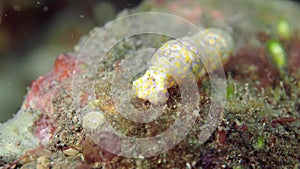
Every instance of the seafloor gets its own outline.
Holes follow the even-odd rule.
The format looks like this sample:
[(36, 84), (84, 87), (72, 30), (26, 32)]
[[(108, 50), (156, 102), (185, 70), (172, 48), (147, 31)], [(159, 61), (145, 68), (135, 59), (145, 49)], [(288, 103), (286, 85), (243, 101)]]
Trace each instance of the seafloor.
[[(155, 122), (147, 124), (136, 124), (120, 117), (114, 103), (115, 99), (112, 93), (112, 85), (121, 81), (115, 78), (122, 68), (122, 60), (127, 57), (132, 57), (132, 52), (142, 49), (150, 44), (156, 48), (169, 38), (159, 35), (135, 36), (121, 41), (106, 53), (107, 48), (118, 40), (111, 37), (120, 37), (130, 29), (135, 29), (127, 25), (120, 25), (116, 27), (105, 27), (108, 30), (97, 33), (100, 28), (95, 28), (89, 35), (82, 37), (78, 45), (74, 47), (74, 51), (58, 56), (52, 71), (40, 77), (32, 83), (22, 106), (15, 117), (0, 126), (0, 167), (5, 168), (183, 168), (292, 168), (296, 169), (300, 167), (300, 65), (300, 25), (297, 21), (300, 15), (300, 7), (294, 3), (285, 1), (237, 0), (194, 0), (180, 1), (153, 0), (142, 3), (137, 9), (121, 12), (118, 17), (137, 12), (164, 12), (174, 14), (185, 18), (199, 27), (220, 27), (231, 32), (235, 42), (235, 52), (224, 67), (227, 83), (227, 92), (224, 112), (220, 119), (220, 124), (206, 142), (199, 142), (199, 136), (202, 131), (200, 127), (212, 101), (210, 97), (211, 92), (208, 75), (204, 77), (198, 82), (200, 94), (199, 111), (200, 116), (196, 120), (196, 124), (182, 141), (170, 150), (164, 153), (150, 157), (133, 158), (117, 156), (102, 149), (89, 137), (89, 133), (84, 128), (83, 123), (89, 122), (82, 117), (89, 112), (97, 110), (119, 130), (130, 136), (143, 137), (153, 136), (167, 128), (173, 121), (172, 114), (176, 114), (177, 109), (180, 105), (178, 91), (178, 87), (170, 88), (171, 99), (167, 102), (168, 106), (164, 109), (165, 114)], [(121, 151), (119, 139), (112, 139), (107, 145)], [(148, 103), (137, 100), (132, 103), (147, 109)], [(287, 24), (283, 32), (278, 31), (278, 25), (282, 22)], [(281, 49), (279, 53), (274, 51), (270, 44), (274, 44)], [(85, 47), (85, 42), (91, 36), (95, 37)], [(144, 23), (136, 23), (136, 27)], [(276, 57), (284, 58), (279, 61)]]

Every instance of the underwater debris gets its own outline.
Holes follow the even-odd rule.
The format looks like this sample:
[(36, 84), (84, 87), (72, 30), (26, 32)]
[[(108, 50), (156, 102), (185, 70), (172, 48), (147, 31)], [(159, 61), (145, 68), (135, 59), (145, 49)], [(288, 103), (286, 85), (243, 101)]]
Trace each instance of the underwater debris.
[[(168, 88), (170, 88), (176, 84), (184, 82), (186, 78), (194, 78), (193, 73), (198, 80), (205, 74), (205, 68), (211, 70), (218, 69), (216, 62), (219, 58), (223, 64), (227, 62), (230, 56), (233, 52), (233, 38), (226, 32), (219, 29), (209, 28), (191, 37), (185, 37), (180, 40), (171, 40), (166, 43), (156, 52), (152, 58), (150, 67), (143, 76), (133, 82), (133, 87), (132, 87), (134, 95), (141, 99), (150, 101), (151, 103), (156, 105), (165, 103), (169, 97)], [(213, 48), (211, 52), (206, 48)], [(187, 74), (191, 71), (193, 74)], [(176, 79), (174, 75), (179, 78)]]

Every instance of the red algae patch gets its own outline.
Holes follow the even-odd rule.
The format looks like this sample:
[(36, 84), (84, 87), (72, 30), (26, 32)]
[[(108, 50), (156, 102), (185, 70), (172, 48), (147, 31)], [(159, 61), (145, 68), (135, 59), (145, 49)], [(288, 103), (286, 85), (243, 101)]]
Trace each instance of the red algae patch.
[[(33, 81), (26, 97), (26, 99), (24, 105), (26, 109), (31, 108), (35, 110), (39, 110), (45, 113), (53, 113), (53, 109), (52, 100), (57, 97), (58, 93), (58, 89), (61, 88), (60, 90), (64, 90), (68, 89), (68, 86), (58, 86), (57, 82), (61, 82), (65, 80), (70, 77), (71, 77), (73, 71), (76, 63), (76, 57), (65, 55), (63, 54), (58, 56), (55, 62), (53, 70), (49, 73), (43, 76), (41, 76), (36, 80)], [(62, 85), (62, 83), (59, 84), (60, 85)]]
[(266, 54), (264, 50), (259, 48), (255, 49), (249, 49), (243, 48), (239, 50), (235, 56), (231, 58), (225, 66), (225, 70), (226, 72), (230, 72), (233, 79), (240, 80), (240, 81), (244, 79), (252, 78), (251, 80), (255, 81), (259, 81), (261, 86), (265, 87), (274, 85), (280, 74), (278, 70), (274, 67), (266, 57)]
[(54, 125), (52, 120), (47, 116), (46, 117), (42, 117), (38, 120), (36, 121), (34, 125), (35, 127), (33, 132), (35, 136), (37, 136), (40, 141), (40, 142), (42, 145), (46, 145), (49, 141), (50, 140), (51, 140), (56, 129), (55, 125)]
[[(52, 139), (56, 129), (57, 129), (56, 124), (58, 120), (59, 114), (54, 113), (61, 113), (62, 111), (54, 106), (55, 99), (56, 101), (62, 91), (69, 93), (71, 93), (71, 79), (74, 72), (74, 69), (77, 63), (77, 59), (76, 57), (64, 54), (60, 54), (57, 58), (55, 62), (53, 70), (49, 73), (43, 76), (40, 76), (37, 80), (33, 81), (26, 97), (24, 104), (24, 108), (29, 109), (40, 112), (41, 115), (39, 117), (35, 122), (33, 129), (34, 134), (40, 141), (45, 146)], [(54, 114), (56, 115), (50, 115)]]
[(289, 71), (292, 73), (298, 73), (300, 68), (300, 39), (297, 37), (293, 39), (291, 44), (289, 46), (290, 50), (289, 51), (289, 60), (288, 58)]

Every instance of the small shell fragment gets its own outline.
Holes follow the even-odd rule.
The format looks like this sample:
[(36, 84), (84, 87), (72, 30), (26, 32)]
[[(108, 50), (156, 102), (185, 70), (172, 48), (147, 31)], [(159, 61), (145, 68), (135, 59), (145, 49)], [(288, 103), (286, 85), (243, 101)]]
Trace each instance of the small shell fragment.
[(70, 148), (63, 150), (63, 153), (69, 156), (73, 156), (78, 154), (80, 152), (76, 149), (71, 147), (72, 148)]
[(98, 111), (92, 111), (88, 113), (83, 117), (83, 128), (89, 130), (95, 130), (102, 126), (105, 122), (105, 117), (104, 117), (102, 112)]

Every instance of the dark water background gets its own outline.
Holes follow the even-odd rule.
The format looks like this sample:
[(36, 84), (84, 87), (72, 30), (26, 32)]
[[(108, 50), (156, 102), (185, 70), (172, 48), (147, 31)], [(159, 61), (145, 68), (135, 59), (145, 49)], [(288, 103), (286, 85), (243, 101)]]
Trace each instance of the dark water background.
[(83, 35), (88, 33), (93, 27), (102, 25), (107, 21), (113, 19), (117, 13), (126, 8), (133, 8), (137, 6), (141, 0), (85, 0), (17, 0), (0, 0), (0, 122), (3, 122), (12, 117), (13, 114), (17, 112), (22, 102), (27, 91), (26, 87), (30, 85), (31, 81), (44, 74), (50, 71), (53, 65), (54, 61), (58, 54), (74, 50), (73, 46), (78, 43), (79, 38)]

